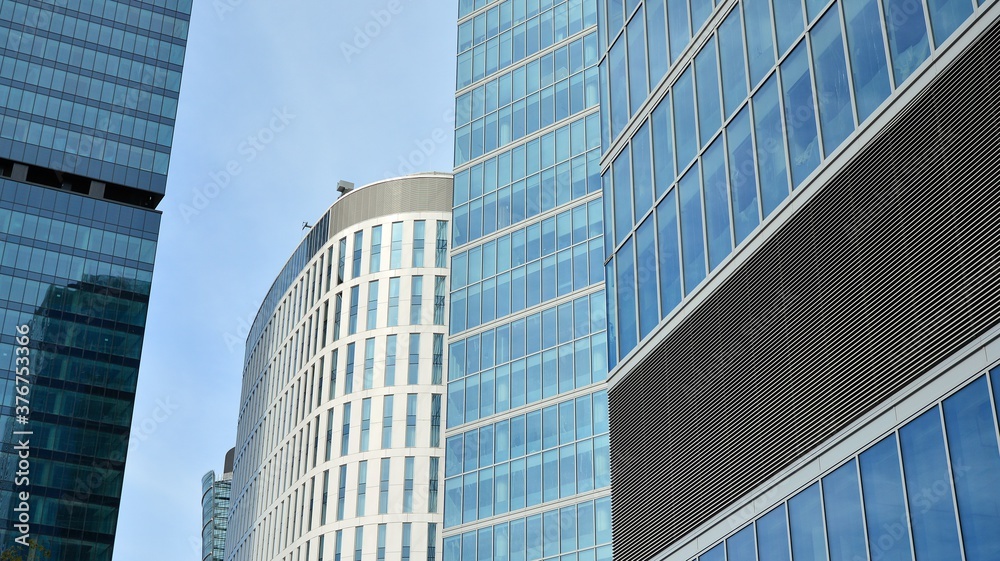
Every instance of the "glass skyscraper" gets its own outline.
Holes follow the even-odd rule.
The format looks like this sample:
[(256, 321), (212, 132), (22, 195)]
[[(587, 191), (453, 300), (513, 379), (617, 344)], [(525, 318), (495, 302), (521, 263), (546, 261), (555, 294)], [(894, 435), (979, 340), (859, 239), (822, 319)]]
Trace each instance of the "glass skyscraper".
[[(111, 560), (160, 218), (156, 205), (163, 198), (191, 6), (191, 0), (40, 2), (4, 0), (0, 3), (0, 330), (3, 399), (0, 420), (3, 443), (0, 464), (0, 539), (6, 548), (25, 533), (55, 560), (102, 561)], [(30, 452), (28, 482), (19, 481), (17, 442), (27, 439)], [(28, 533), (14, 528), (23, 520), (21, 493), (28, 492)], [(18, 326), (27, 326), (27, 353), (20, 349)], [(26, 423), (15, 421), (24, 409), (31, 409)]]
[(222, 477), (217, 479), (215, 471), (210, 471), (202, 477), (202, 561), (223, 561), (230, 509), (233, 468), (235, 448), (226, 453)]
[(444, 503), (444, 559), (465, 561), (551, 559), (605, 560), (611, 556), (607, 398), (604, 384), (607, 368), (603, 282), (602, 212), (599, 173), (600, 148), (597, 17), (597, 0), (461, 0), (459, 12), (454, 207)]
[(605, 268), (607, 278), (609, 382), (616, 558), (675, 561), (1000, 559), (1000, 537), (983, 529), (1000, 524), (997, 392), (1000, 339), (995, 213), (1000, 210), (997, 63), (1000, 11), (996, 2), (971, 0), (600, 0), (599, 21)]

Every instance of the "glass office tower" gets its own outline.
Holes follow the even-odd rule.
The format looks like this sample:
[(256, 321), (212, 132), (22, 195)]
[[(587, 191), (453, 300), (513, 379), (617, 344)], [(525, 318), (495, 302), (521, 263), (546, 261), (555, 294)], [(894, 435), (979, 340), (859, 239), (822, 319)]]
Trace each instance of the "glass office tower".
[(607, 280), (609, 379), (616, 556), (627, 559), (701, 560), (990, 559), (1000, 558), (1000, 537), (983, 529), (1000, 523), (1000, 496), (989, 478), (1000, 472), (996, 404), (1000, 302), (997, 298), (997, 232), (992, 218), (1000, 208), (995, 55), (1000, 31), (997, 2), (970, 0), (601, 0), (599, 11), (605, 263)]
[[(160, 217), (156, 207), (164, 192), (191, 6), (191, 0), (40, 2), (5, 0), (0, 3), (0, 316), (3, 401), (0, 419), (3, 445), (0, 462), (0, 537), (5, 549), (24, 533), (13, 528), (21, 520), (20, 493), (28, 492), (30, 539), (51, 553), (51, 560), (108, 561), (112, 554)], [(29, 484), (15, 484), (19, 458), (14, 446), (26, 436), (14, 431), (30, 431)], [(28, 377), (15, 379), (15, 358), (26, 356), (16, 338), (20, 324), (28, 326)], [(15, 396), (27, 397), (30, 414), (26, 423), (16, 422), (16, 407)], [(27, 396), (16, 391), (29, 384)]]
[(444, 560), (497, 561), (554, 558), (589, 560), (611, 558), (607, 398), (604, 386), (607, 366), (603, 285), (602, 211), (598, 169), (600, 147), (597, 20), (595, 0), (462, 0), (459, 14), (454, 213), (445, 472)]
[(232, 476), (235, 448), (228, 451), (225, 457), (224, 470), (221, 478), (217, 479), (215, 471), (210, 471), (203, 476), (202, 481), (202, 561), (223, 561), (230, 508)]

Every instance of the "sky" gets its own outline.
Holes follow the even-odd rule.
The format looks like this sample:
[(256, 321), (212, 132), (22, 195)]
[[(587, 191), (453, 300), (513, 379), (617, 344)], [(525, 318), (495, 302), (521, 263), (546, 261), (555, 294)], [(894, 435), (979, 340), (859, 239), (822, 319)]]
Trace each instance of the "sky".
[(303, 222), (314, 223), (336, 199), (338, 179), (361, 185), (417, 171), (451, 171), (452, 151), (457, 0), (285, 0), (281, 1), (205, 0), (194, 3), (166, 195), (158, 208), (163, 212), (113, 561), (177, 561), (200, 559), (201, 511), (201, 478), (209, 469), (221, 473), (224, 454), (235, 445), (245, 339), (263, 296), (304, 235)]

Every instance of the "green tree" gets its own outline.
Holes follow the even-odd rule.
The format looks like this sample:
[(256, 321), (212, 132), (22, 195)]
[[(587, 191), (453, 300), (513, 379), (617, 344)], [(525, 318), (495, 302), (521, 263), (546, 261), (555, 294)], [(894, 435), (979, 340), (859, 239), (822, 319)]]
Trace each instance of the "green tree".
[(35, 561), (41, 559), (47, 559), (51, 556), (51, 552), (43, 546), (38, 543), (37, 540), (32, 539), (28, 540), (29, 545), (27, 549), (27, 558), (23, 554), (26, 548), (22, 546), (13, 546), (0, 553), (0, 561)]

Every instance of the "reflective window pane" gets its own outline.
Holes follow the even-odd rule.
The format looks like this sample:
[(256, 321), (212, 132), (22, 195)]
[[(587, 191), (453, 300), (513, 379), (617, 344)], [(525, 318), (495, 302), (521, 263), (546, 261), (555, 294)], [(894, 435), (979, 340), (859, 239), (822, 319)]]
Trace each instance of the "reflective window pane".
[(788, 184), (782, 124), (779, 106), (776, 77), (772, 76), (753, 97), (753, 103), (757, 164), (758, 166), (763, 216), (768, 216), (788, 195)]
[(633, 213), (630, 150), (627, 146), (616, 158), (613, 165), (614, 216), (615, 236), (613, 245), (617, 247), (630, 231), (633, 225)]
[(955, 30), (972, 14), (973, 6), (968, 0), (927, 0), (935, 44), (939, 46), (948, 39)]
[(637, 329), (635, 291), (635, 264), (633, 252), (633, 241), (630, 237), (616, 254), (617, 268), (617, 283), (618, 331), (620, 356), (624, 356), (637, 345)]
[(778, 49), (779, 56), (787, 51), (793, 43), (803, 33), (804, 25), (801, 0), (772, 0), (774, 8), (774, 20), (775, 20)]
[(795, 561), (825, 561), (827, 557), (826, 541), (821, 502), (820, 485), (816, 483), (789, 500), (788, 505), (791, 538), (792, 556)]
[(841, 29), (839, 11), (831, 8), (815, 26), (811, 33), (819, 112), (823, 137), (824, 151), (827, 156), (837, 148), (855, 128), (849, 88)]
[(864, 121), (886, 98), (890, 92), (888, 69), (883, 41), (884, 37), (880, 19), (877, 0), (842, 0), (844, 11), (850, 61), (859, 121)]
[(713, 36), (695, 58), (695, 64), (698, 107), (698, 116), (701, 145), (707, 143), (714, 133), (719, 129), (721, 122), (720, 94), (716, 58), (715, 41)]
[(676, 60), (686, 46), (691, 37), (691, 32), (689, 24), (688, 9), (688, 0), (667, 0), (667, 17), (670, 45), (670, 57), (671, 62)]
[(759, 83), (775, 64), (774, 44), (773, 42), (770, 4), (769, 0), (745, 0), (741, 4), (744, 10), (751, 87)]
[(692, 68), (688, 67), (678, 80), (672, 91), (675, 142), (678, 166), (682, 169), (696, 156), (697, 142), (692, 79)]
[(823, 479), (823, 493), (830, 554), (830, 559), (862, 559), (866, 557), (866, 547), (857, 466), (853, 459)]
[(643, 103), (648, 92), (648, 81), (646, 73), (646, 44), (644, 27), (645, 23), (641, 7), (638, 12), (629, 23), (627, 31), (629, 68), (630, 115), (635, 113)]
[(655, 269), (657, 256), (655, 241), (656, 230), (654, 217), (650, 215), (636, 230), (636, 243), (638, 278), (638, 298), (640, 339), (648, 335), (657, 324), (660, 318), (657, 297), (657, 285), (654, 281), (656, 273)]
[(899, 431), (910, 516), (917, 559), (932, 559), (936, 561), (960, 561), (961, 555), (956, 524), (955, 508), (944, 445), (939, 409), (935, 407), (908, 424)]
[(650, 127), (647, 120), (638, 130), (631, 140), (632, 162), (632, 178), (633, 196), (636, 220), (640, 219), (653, 205), (653, 174), (651, 158), (650, 135)]
[(752, 140), (750, 130), (749, 107), (744, 107), (733, 119), (727, 128), (727, 136), (729, 156), (729, 175), (732, 197), (733, 226), (737, 244), (741, 243), (760, 222), (758, 203), (756, 176)]
[(872, 557), (888, 561), (912, 561), (908, 523), (904, 499), (896, 435), (893, 434), (864, 452), (859, 457), (868, 538)]
[(789, 552), (788, 535), (788, 527), (785, 506), (781, 505), (756, 521), (756, 527), (758, 542), (758, 553), (760, 561), (791, 561)]
[(645, 0), (647, 44), (649, 62), (650, 86), (654, 87), (667, 72), (669, 61), (666, 26), (666, 0)]
[(702, 159), (704, 178), (705, 213), (709, 255), (709, 270), (715, 269), (732, 250), (729, 210), (729, 191), (726, 171), (724, 138), (720, 135), (706, 151)]
[(949, 448), (957, 498), (966, 561), (983, 561), (1000, 559), (1000, 489), (997, 483), (997, 477), (1000, 472), (1000, 454), (997, 443), (993, 412), (986, 377), (981, 377), (945, 401), (943, 405)]
[(929, 47), (922, 3), (911, 0), (884, 0), (883, 5), (885, 12), (885, 22), (888, 29), (888, 36), (894, 74), (897, 86), (907, 79), (912, 73), (929, 55)]
[(670, 98), (668, 94), (653, 111), (651, 117), (654, 171), (655, 177), (655, 193), (657, 198), (668, 189), (673, 182), (675, 175), (670, 106)]
[(706, 277), (706, 266), (703, 227), (702, 219), (703, 215), (699, 167), (697, 162), (679, 182), (681, 233), (685, 294), (689, 293)]
[(754, 524), (749, 525), (726, 540), (726, 545), (727, 561), (756, 561), (756, 550), (755, 543)]
[(737, 8), (732, 11), (720, 26), (718, 34), (719, 42), (720, 67), (722, 71), (722, 88), (723, 94), (724, 116), (731, 115), (747, 96), (746, 73), (744, 59), (744, 47), (741, 11)]
[(679, 303), (682, 297), (680, 256), (676, 202), (676, 189), (667, 194), (657, 207), (658, 269), (661, 299), (660, 318), (664, 317), (672, 311)]
[(793, 189), (797, 187), (819, 163), (819, 148), (808, 59), (805, 42), (801, 42), (781, 65), (785, 122), (788, 134), (789, 159), (791, 163)]

